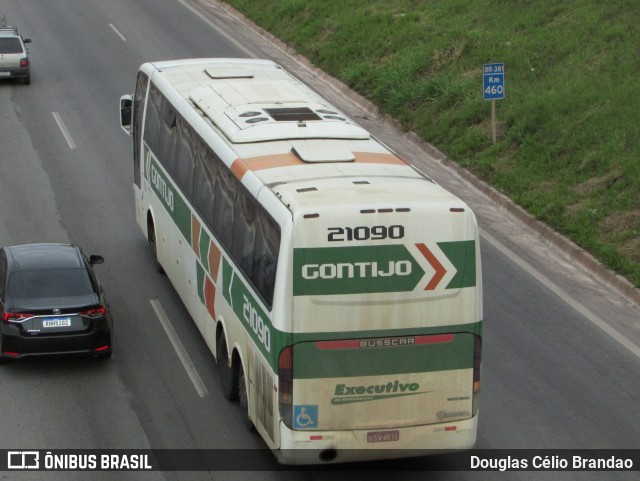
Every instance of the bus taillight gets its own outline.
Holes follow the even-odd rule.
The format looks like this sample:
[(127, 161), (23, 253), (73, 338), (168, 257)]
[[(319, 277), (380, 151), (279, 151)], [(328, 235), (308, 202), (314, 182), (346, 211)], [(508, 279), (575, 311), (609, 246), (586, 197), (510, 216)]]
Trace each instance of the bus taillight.
[(293, 393), (293, 346), (286, 346), (280, 353), (278, 360), (278, 379), (279, 408), (281, 417), (286, 426), (292, 428), (292, 415)]
[(480, 336), (475, 336), (474, 351), (473, 376), (473, 404), (472, 409), (474, 417), (478, 411), (478, 407), (480, 388), (480, 374), (481, 362), (482, 340)]

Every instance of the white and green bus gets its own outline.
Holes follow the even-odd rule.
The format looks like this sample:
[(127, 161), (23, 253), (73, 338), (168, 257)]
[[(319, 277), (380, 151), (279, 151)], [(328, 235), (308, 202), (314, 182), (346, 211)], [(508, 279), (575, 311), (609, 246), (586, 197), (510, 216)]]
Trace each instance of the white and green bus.
[(271, 61), (242, 59), (193, 59), (144, 63), (139, 70), (135, 94), (120, 98), (122, 128), (133, 137), (135, 217), (155, 256), (158, 268), (168, 276), (214, 355), (220, 371), (222, 394), (246, 407), (247, 423), (256, 428), (281, 462), (289, 464), (335, 462), (408, 456), (471, 448), (476, 440), (480, 378), (482, 298), (478, 229), (475, 217), (467, 205), (402, 159), (314, 91)]

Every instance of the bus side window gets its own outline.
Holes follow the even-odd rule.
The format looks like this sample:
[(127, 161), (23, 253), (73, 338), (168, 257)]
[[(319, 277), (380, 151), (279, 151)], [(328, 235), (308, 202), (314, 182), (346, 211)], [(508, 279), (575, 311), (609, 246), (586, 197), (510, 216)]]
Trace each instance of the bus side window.
[(260, 293), (269, 306), (272, 304), (280, 242), (280, 233), (279, 228), (275, 222), (271, 220), (265, 212), (260, 211), (258, 216), (253, 262), (253, 271), (252, 280), (254, 285)]
[(187, 197), (191, 199), (193, 195), (193, 174), (196, 151), (194, 140), (186, 123), (183, 119), (179, 117), (177, 125), (177, 137), (176, 164), (175, 168), (176, 178), (178, 183)]
[(220, 168), (216, 181), (215, 188), (213, 222), (213, 229), (216, 235), (225, 249), (230, 249), (233, 235), (233, 225), (234, 211), (236, 192), (236, 180), (228, 169)]
[(176, 171), (175, 167), (176, 161), (176, 154), (178, 138), (177, 131), (177, 114), (167, 100), (163, 98), (161, 110), (160, 114), (162, 121), (160, 132), (160, 148), (157, 154), (170, 176), (174, 176)]
[(160, 129), (160, 119), (159, 114), (161, 99), (160, 93), (153, 84), (149, 94), (147, 106), (147, 112), (145, 120), (145, 129), (144, 138), (150, 149), (157, 154), (159, 151), (160, 139), (159, 141)]
[(213, 226), (214, 210), (214, 195), (216, 174), (218, 165), (216, 161), (209, 155), (208, 150), (205, 149), (203, 144), (199, 143), (196, 155), (196, 162), (194, 174), (193, 203), (196, 208), (200, 213), (203, 219), (203, 222), (209, 226)]
[(240, 187), (236, 196), (235, 215), (233, 221), (233, 230), (231, 248), (232, 257), (236, 259), (239, 263), (241, 268), (250, 279), (253, 271), (253, 258), (256, 228), (256, 207), (253, 198)]

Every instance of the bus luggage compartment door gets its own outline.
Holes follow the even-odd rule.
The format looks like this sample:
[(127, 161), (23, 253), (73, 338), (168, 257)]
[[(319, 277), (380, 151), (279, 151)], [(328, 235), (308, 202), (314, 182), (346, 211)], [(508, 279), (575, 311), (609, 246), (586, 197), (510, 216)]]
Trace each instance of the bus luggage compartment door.
[(370, 429), (413, 426), (454, 421), (471, 417), (473, 408), (474, 335), (469, 333), (456, 333), (396, 337), (302, 342), (294, 345), (293, 356), (293, 428), (299, 430), (321, 430)]

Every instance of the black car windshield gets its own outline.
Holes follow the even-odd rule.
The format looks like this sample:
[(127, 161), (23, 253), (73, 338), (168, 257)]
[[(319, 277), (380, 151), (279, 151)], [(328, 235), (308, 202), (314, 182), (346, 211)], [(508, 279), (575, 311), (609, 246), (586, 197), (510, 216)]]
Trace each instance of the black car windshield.
[(23, 51), (21, 43), (18, 38), (14, 37), (9, 38), (0, 38), (0, 54), (11, 54), (22, 53)]
[(65, 269), (28, 270), (20, 271), (16, 271), (10, 275), (7, 285), (7, 296), (14, 298), (47, 298), (81, 296), (94, 293), (93, 287), (87, 271), (81, 268), (69, 268)]

